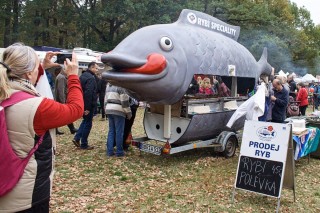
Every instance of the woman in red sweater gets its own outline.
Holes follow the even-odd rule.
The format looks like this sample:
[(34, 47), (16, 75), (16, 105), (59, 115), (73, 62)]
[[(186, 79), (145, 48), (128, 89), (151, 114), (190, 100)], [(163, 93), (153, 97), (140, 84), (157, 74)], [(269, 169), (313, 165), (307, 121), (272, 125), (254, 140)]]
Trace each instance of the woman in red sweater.
[[(52, 183), (56, 147), (55, 132), (55, 128), (69, 124), (80, 118), (84, 112), (84, 108), (82, 91), (78, 75), (78, 63), (75, 53), (72, 57), (72, 62), (68, 58), (64, 64), (68, 79), (68, 93), (66, 105), (47, 98), (41, 97), (34, 86), (36, 84), (40, 65), (40, 61), (35, 51), (30, 47), (20, 44), (14, 44), (5, 49), (0, 67), (0, 103), (14, 95), (25, 94), (28, 98), (6, 108), (5, 113), (9, 141), (16, 155), (21, 158), (25, 158), (38, 141), (42, 139), (42, 142), (29, 161), (22, 176), (13, 189), (3, 196), (0, 197), (0, 212), (39, 212), (44, 213), (49, 212), (49, 205)], [(50, 60), (54, 54), (48, 53), (45, 58), (43, 64), (44, 69), (49, 68)], [(3, 160), (0, 164), (8, 163)]]
[(297, 86), (298, 86), (298, 91), (299, 89), (298, 94), (296, 100), (299, 101), (300, 101), (299, 106), (299, 108), (301, 115), (305, 116), (305, 113), (308, 106), (308, 93), (305, 87), (304, 83), (300, 82)]

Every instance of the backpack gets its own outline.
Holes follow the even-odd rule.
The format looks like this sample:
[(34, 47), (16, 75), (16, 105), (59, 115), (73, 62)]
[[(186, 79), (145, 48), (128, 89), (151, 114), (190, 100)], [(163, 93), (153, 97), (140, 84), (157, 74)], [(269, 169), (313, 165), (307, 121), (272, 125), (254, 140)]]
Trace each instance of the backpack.
[(8, 135), (6, 122), (5, 117), (5, 108), (13, 105), (27, 99), (35, 97), (25, 92), (17, 92), (13, 94), (9, 98), (5, 100), (0, 103), (0, 136), (1, 134), (0, 141), (0, 197), (5, 195), (13, 189), (18, 182), (22, 176), (25, 168), (30, 159), (33, 154), (38, 148), (41, 143), (42, 143), (44, 134), (41, 136), (38, 142), (30, 151), (26, 157), (22, 159), (18, 157), (12, 148), (11, 144), (10, 144)]
[(299, 116), (300, 113), (299, 108), (299, 104), (296, 102), (294, 102), (294, 98), (291, 96), (289, 96), (289, 102), (287, 108), (287, 117), (295, 116)]

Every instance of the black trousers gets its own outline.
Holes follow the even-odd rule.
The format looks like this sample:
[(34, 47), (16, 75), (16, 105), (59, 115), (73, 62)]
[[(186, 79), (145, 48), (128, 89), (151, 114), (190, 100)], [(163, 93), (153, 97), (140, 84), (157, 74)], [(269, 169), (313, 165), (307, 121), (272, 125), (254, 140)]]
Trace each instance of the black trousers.
[(99, 97), (99, 101), (101, 110), (102, 118), (105, 118), (106, 117), (105, 114), (104, 102), (104, 98), (105, 94), (101, 94)]
[[(75, 128), (73, 123), (67, 125), (71, 133)], [(59, 131), (57, 127), (56, 129), (57, 133)]]
[(129, 147), (129, 146), (130, 145), (126, 144), (126, 140), (128, 136), (131, 131), (132, 125), (133, 125), (136, 114), (136, 112), (138, 108), (138, 106), (137, 105), (133, 105), (131, 106), (130, 106), (132, 114), (132, 116), (130, 120), (126, 119), (125, 122), (124, 132), (123, 137), (123, 148), (125, 149)]
[(16, 212), (19, 213), (49, 213), (49, 205), (50, 199), (48, 199), (28, 209), (22, 211)]
[(299, 109), (302, 116), (305, 116), (306, 108), (307, 110), (307, 105), (305, 106), (299, 106)]
[(75, 129), (74, 124), (72, 123), (67, 125), (70, 131)]

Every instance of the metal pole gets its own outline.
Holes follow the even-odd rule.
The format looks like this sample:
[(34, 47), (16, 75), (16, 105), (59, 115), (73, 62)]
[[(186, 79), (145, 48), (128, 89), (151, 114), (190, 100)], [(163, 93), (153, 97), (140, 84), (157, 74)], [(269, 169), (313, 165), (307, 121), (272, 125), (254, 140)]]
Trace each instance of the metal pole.
[(232, 204), (234, 204), (234, 199), (235, 191), (235, 187), (233, 187), (232, 200)]
[(280, 204), (280, 198), (278, 198), (277, 210), (275, 211), (278, 213), (279, 212)]

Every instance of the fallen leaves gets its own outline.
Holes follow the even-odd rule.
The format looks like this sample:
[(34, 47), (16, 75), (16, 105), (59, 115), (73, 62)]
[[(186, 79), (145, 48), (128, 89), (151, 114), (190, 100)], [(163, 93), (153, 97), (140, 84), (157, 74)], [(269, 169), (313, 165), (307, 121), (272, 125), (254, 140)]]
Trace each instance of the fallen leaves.
[[(131, 149), (125, 158), (106, 158), (105, 153), (105, 142), (108, 128), (105, 122), (99, 121), (99, 118), (94, 118), (93, 128), (89, 138), (89, 144), (95, 146), (95, 150), (85, 151), (75, 149), (71, 141), (72, 135), (66, 134), (58, 137), (58, 148), (59, 154), (57, 158), (50, 211), (55, 212), (161, 212), (274, 212), (276, 208), (276, 199), (236, 189), (235, 202), (231, 205), (231, 196), (237, 167), (238, 157), (227, 159), (218, 155), (213, 158), (211, 149), (200, 149), (165, 157), (143, 153), (140, 157), (140, 152), (136, 149)], [(302, 212), (306, 209), (310, 212), (320, 212), (320, 166), (318, 159), (311, 159), (309, 165), (306, 159), (302, 159), (297, 162), (296, 171), (296, 192), (297, 202), (293, 202), (292, 190), (283, 190), (281, 200), (281, 212)], [(133, 135), (139, 137), (144, 136), (144, 129), (142, 125), (143, 112), (140, 108), (133, 129)], [(62, 131), (67, 132), (67, 128), (63, 126)], [(76, 126), (80, 125), (78, 121)]]

